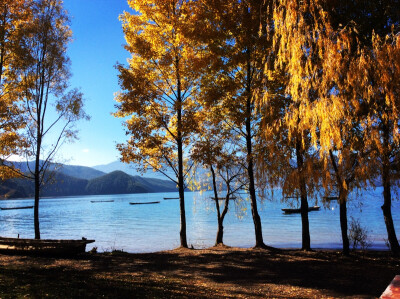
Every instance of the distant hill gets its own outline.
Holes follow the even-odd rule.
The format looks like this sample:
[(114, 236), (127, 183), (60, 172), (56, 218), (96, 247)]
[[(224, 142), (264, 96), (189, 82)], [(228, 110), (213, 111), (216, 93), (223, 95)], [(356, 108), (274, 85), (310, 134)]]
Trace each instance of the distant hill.
[[(59, 164), (51, 164), (49, 170), (52, 171), (56, 171), (65, 175), (72, 177), (89, 180), (95, 178), (99, 177), (104, 175), (105, 173), (90, 167), (73, 165)], [(24, 173), (28, 172), (30, 168), (32, 171), (34, 168), (34, 161), (29, 161), (28, 163), (24, 162), (15, 162), (14, 165), (18, 168)]]
[[(138, 176), (146, 178), (152, 178), (164, 180), (168, 178), (161, 173), (159, 172), (155, 172), (150, 169), (146, 172), (142, 174), (142, 173), (137, 170), (137, 165), (133, 164), (129, 164), (123, 163), (119, 161), (115, 161), (108, 164), (103, 165), (93, 166), (92, 168), (106, 173), (110, 173), (114, 171), (122, 171), (132, 176)], [(175, 174), (171, 171), (167, 171), (166, 173), (172, 177), (175, 177)]]
[[(69, 176), (61, 172), (56, 172), (52, 173), (53, 177), (50, 184), (45, 185), (42, 190), (41, 197), (58, 196), (98, 195), (105, 194), (123, 194), (140, 193), (163, 192), (172, 192), (177, 191), (176, 185), (172, 181), (140, 177), (138, 176), (133, 177), (121, 171), (116, 171), (105, 175), (88, 180)], [(18, 179), (11, 179), (4, 181), (0, 181), (0, 197), (7, 198), (25, 198), (34, 196), (34, 186), (33, 181), (20, 178)]]
[(86, 192), (89, 194), (120, 194), (139, 193), (162, 192), (172, 192), (177, 190), (175, 184), (169, 181), (164, 180), (160, 180), (149, 178), (142, 178), (138, 176), (131, 176), (121, 171), (115, 171), (95, 179), (90, 180), (86, 188)]
[(101, 171), (94, 169), (90, 167), (81, 166), (73, 165), (65, 165), (64, 163), (58, 171), (62, 173), (71, 177), (79, 178), (88, 180), (103, 176), (105, 173)]

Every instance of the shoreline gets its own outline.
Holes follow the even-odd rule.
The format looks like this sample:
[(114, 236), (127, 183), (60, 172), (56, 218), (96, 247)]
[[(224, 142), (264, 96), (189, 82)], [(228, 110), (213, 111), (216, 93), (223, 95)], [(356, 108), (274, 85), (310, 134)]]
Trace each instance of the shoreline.
[(219, 246), (205, 249), (191, 249), (177, 248), (172, 250), (149, 253), (127, 253), (119, 251), (104, 253), (86, 253), (73, 258), (65, 258), (0, 255), (0, 293), (6, 297), (55, 297), (72, 298), (76, 297), (95, 298), (99, 297), (110, 298), (122, 297), (155, 298), (297, 298), (375, 298), (381, 295), (400, 268), (400, 258), (390, 256), (390, 252), (369, 250), (365, 252), (352, 252), (350, 257), (345, 257), (337, 250), (327, 250), (307, 252), (299, 250), (270, 250)]

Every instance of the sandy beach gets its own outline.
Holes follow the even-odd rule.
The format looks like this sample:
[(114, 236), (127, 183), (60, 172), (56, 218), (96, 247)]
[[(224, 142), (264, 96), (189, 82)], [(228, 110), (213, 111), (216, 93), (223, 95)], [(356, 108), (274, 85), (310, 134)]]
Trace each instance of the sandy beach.
[(121, 252), (99, 253), (87, 253), (74, 258), (65, 258), (0, 255), (0, 298), (131, 298), (346, 298), (378, 298), (396, 274), (400, 274), (400, 259), (391, 257), (389, 252), (383, 251), (353, 252), (350, 257), (343, 257), (339, 251), (319, 250), (308, 252), (296, 250), (269, 250), (234, 248), (222, 246), (202, 250), (184, 249), (180, 248), (170, 251), (141, 254), (132, 254)]

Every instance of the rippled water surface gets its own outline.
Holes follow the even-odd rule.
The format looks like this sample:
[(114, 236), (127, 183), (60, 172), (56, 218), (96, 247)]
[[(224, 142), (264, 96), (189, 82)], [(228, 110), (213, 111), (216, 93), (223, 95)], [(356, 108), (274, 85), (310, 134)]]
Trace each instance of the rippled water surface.
[[(179, 193), (155, 193), (147, 194), (113, 195), (54, 198), (45, 198), (40, 201), (40, 225), (42, 238), (68, 239), (85, 237), (89, 239), (96, 239), (95, 243), (88, 245), (88, 250), (94, 246), (100, 251), (123, 250), (129, 252), (151, 252), (175, 248), (179, 246), (179, 237), (180, 221), (178, 200), (164, 200), (163, 197), (177, 197)], [(275, 200), (259, 202), (259, 212), (261, 216), (264, 240), (266, 244), (278, 247), (301, 247), (301, 219), (299, 214), (287, 215), (282, 213), (281, 208), (287, 207), (288, 203), (281, 203), (279, 195), (275, 194)], [(196, 248), (210, 247), (214, 244), (217, 226), (214, 202), (210, 199), (211, 193), (197, 193), (185, 192), (188, 243)], [(383, 200), (381, 196), (382, 188), (360, 195), (353, 195), (349, 203), (349, 216), (360, 219), (361, 225), (367, 229), (372, 248), (381, 249), (387, 248), (383, 239), (387, 238), (381, 207)], [(339, 216), (339, 205), (332, 201), (329, 207), (322, 207), (320, 211), (309, 212), (311, 243), (313, 248), (341, 248)], [(233, 203), (224, 223), (225, 231), (224, 238), (225, 244), (232, 246), (251, 247), (255, 244), (254, 231), (249, 202), (244, 200), (240, 203)], [(34, 237), (33, 218), (33, 209), (22, 210), (0, 210), (0, 236), (15, 237), (19, 234), (21, 238), (30, 238)], [(33, 205), (33, 199), (0, 201), (0, 207), (12, 207)], [(400, 203), (394, 200), (392, 208), (395, 226), (398, 237), (400, 234)], [(160, 204), (130, 205), (129, 202), (145, 202), (147, 201), (160, 201)], [(90, 202), (112, 200), (114, 202)], [(310, 200), (310, 205), (314, 205), (314, 201)]]

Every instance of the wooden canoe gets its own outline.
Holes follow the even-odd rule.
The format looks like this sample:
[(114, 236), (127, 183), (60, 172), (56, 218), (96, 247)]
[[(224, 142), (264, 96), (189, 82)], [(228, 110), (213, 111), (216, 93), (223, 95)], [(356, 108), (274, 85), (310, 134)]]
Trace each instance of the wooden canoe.
[(0, 208), (2, 210), (9, 210), (24, 209), (31, 209), (34, 207), (32, 206), (23, 206), (21, 207), (4, 207)]
[(161, 202), (159, 201), (155, 201), (151, 202), (130, 202), (130, 205), (135, 205), (150, 204), (157, 204)]
[(0, 253), (19, 254), (46, 255), (68, 256), (77, 254), (84, 253), (86, 248), (86, 244), (95, 242), (95, 240), (90, 240), (83, 238), (80, 240), (67, 240), (63, 239), (59, 240), (51, 239), (34, 239), (12, 238), (0, 237)]
[[(285, 208), (281, 210), (286, 214), (288, 214), (301, 213), (301, 209), (299, 208)], [(313, 211), (317, 211), (321, 208), (318, 206), (313, 206), (308, 208), (308, 212)]]

